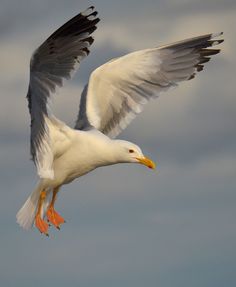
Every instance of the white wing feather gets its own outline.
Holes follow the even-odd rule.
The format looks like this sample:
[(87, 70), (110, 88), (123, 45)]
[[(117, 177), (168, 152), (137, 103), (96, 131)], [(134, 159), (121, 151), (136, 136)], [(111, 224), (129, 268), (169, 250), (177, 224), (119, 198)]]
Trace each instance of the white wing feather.
[[(55, 90), (57, 86), (62, 86), (63, 79), (69, 79), (73, 71), (77, 69), (80, 62), (89, 52), (89, 46), (93, 43), (93, 39), (90, 35), (96, 30), (96, 24), (100, 21), (96, 17), (97, 13), (92, 5), (90, 8), (74, 17), (55, 32), (36, 50), (31, 59), (30, 70), (30, 82), (27, 96), (29, 104), (29, 108), (31, 117), (31, 153), (34, 161), (37, 167), (38, 173), (41, 178), (53, 178), (54, 174), (52, 166), (54, 157), (56, 152), (55, 147), (55, 140), (52, 135), (56, 131), (57, 135), (61, 130), (65, 129), (65, 125), (54, 118), (49, 114), (48, 105), (48, 100), (50, 96)], [(63, 140), (68, 139), (63, 131), (60, 136), (64, 136)], [(56, 123), (53, 128), (49, 128), (50, 123)]]
[(212, 38), (221, 35), (222, 33), (217, 34), (210, 34), (189, 39), (162, 47), (137, 51), (108, 62), (97, 69), (91, 74), (88, 85), (83, 92), (80, 105), (80, 110), (76, 125), (76, 129), (85, 129), (92, 126), (111, 137), (117, 136), (130, 122), (136, 115), (142, 111), (143, 107), (150, 99), (155, 98), (162, 92), (177, 86), (178, 82), (192, 79), (195, 75), (195, 71), (201, 71), (205, 62), (209, 61), (211, 55), (217, 54), (220, 50), (207, 48), (222, 42), (224, 40), (212, 40)]

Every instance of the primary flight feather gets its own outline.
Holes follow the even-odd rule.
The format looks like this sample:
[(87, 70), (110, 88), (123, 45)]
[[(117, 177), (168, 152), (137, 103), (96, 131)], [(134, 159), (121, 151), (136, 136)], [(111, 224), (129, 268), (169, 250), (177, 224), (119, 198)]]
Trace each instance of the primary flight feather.
[(193, 79), (197, 73), (203, 69), (203, 64), (210, 60), (210, 56), (219, 53), (219, 49), (208, 48), (222, 43), (223, 39), (217, 39), (222, 33), (199, 36), (168, 45), (134, 52), (112, 60), (93, 71), (82, 93), (79, 112), (75, 127), (71, 128), (54, 116), (48, 108), (48, 100), (57, 87), (62, 86), (64, 79), (69, 79), (79, 66), (81, 60), (89, 54), (89, 49), (94, 40), (91, 35), (96, 29), (96, 25), (100, 21), (94, 7), (90, 6), (86, 11), (77, 15), (53, 33), (33, 54), (30, 64), (30, 79), (27, 97), (31, 121), (31, 152), (40, 180), (35, 189), (17, 214), (17, 221), (23, 228), (28, 229), (34, 224), (41, 233), (48, 235), (49, 224), (45, 221), (45, 217), (53, 225), (59, 229), (64, 220), (54, 208), (56, 197), (61, 186), (99, 167), (120, 163), (141, 163), (150, 168), (155, 168), (154, 162), (143, 155), (141, 149), (136, 145), (130, 142), (114, 139), (143, 108), (148, 101), (156, 98), (163, 92), (183, 81)]

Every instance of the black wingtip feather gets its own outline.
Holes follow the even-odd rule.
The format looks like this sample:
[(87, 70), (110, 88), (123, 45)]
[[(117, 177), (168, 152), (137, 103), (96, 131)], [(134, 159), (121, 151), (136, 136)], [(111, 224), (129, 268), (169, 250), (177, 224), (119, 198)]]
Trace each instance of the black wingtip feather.
[(88, 55), (90, 52), (91, 51), (87, 48), (83, 48), (82, 51), (83, 51)]
[(218, 43), (216, 44), (220, 44), (224, 42), (224, 39), (217, 40)]
[(191, 75), (188, 79), (189, 80), (193, 79), (193, 77), (194, 79), (196, 74), (195, 73)]
[(201, 49), (200, 51), (200, 55), (203, 56), (211, 56), (217, 54), (222, 50), (218, 49)]
[(91, 16), (97, 17), (96, 16), (99, 14), (97, 13), (99, 12), (95, 11), (93, 12), (87, 16), (87, 18)]
[(94, 43), (94, 38), (93, 37), (89, 37), (84, 39), (83, 38), (83, 42), (88, 42), (90, 46), (91, 44), (92, 46), (93, 41)]
[(199, 64), (195, 66), (197, 67), (196, 68), (198, 72), (202, 71), (204, 67), (203, 65)]
[[(198, 62), (195, 66), (196, 72), (192, 74), (189, 78), (188, 80), (190, 80), (194, 78), (197, 72), (199, 72), (203, 70), (204, 66), (204, 64), (208, 62), (211, 58), (210, 57), (217, 54), (222, 50), (218, 49), (211, 49), (212, 46), (220, 44), (224, 42), (224, 39), (214, 40), (214, 38), (210, 38), (209, 40), (205, 39), (203, 42), (198, 44), (194, 47), (195, 53), (199, 53), (199, 58)], [(216, 35), (218, 36), (223, 34), (223, 32)]]
[[(87, 15), (83, 15), (83, 12), (75, 16), (63, 25), (52, 34), (48, 39), (49, 40), (53, 39), (66, 37), (75, 35), (79, 35), (81, 33), (87, 32), (90, 34), (94, 31), (96, 30), (96, 25), (100, 20), (99, 18), (95, 18), (96, 17), (98, 13), (97, 11), (93, 11), (93, 12)], [(94, 9), (94, 6), (90, 6), (86, 11), (90, 9)], [(94, 19), (89, 19), (93, 15)]]
[(208, 57), (204, 57), (200, 59), (199, 64), (201, 64), (206, 63), (210, 61), (210, 58)]

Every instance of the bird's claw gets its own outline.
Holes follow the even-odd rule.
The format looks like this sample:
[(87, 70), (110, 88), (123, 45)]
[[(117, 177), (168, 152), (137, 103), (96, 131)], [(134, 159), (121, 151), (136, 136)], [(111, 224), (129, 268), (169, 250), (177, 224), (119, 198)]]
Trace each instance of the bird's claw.
[(60, 225), (64, 223), (65, 223), (65, 221), (58, 212), (56, 212), (53, 206), (49, 206), (48, 210), (47, 211), (47, 220), (59, 230), (60, 230)]

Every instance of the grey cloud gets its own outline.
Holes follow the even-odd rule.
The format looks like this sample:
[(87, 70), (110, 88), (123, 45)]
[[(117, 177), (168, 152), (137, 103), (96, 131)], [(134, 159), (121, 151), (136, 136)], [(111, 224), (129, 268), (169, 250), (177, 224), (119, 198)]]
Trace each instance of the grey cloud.
[[(74, 14), (79, 12), (82, 10), (87, 8), (88, 2), (83, 0), (77, 1), (73, 1), (71, 0), (67, 2), (63, 1), (52, 1), (44, 0), (39, 2), (35, 0), (31, 1), (23, 0), (19, 2), (15, 0), (6, 1), (2, 0), (1, 3), (0, 21), (1, 25), (1, 36), (15, 35), (32, 32), (32, 27), (37, 27), (37, 25), (44, 25), (45, 21), (50, 25), (56, 24), (55, 21), (58, 21), (58, 25), (60, 25), (60, 19), (64, 17), (68, 13), (70, 13), (70, 17)], [(68, 20), (65, 17), (64, 21)], [(70, 2), (70, 5), (67, 3)], [(54, 21), (51, 20), (54, 19)]]
[[(91, 3), (90, 1), (82, 0), (78, 1), (72, 0), (65, 2), (64, 0), (56, 1), (52, 1), (44, 0), (39, 2), (34, 0), (29, 3), (27, 0), (23, 0), (20, 2), (15, 0), (7, 1), (2, 0), (1, 3), (0, 20), (0, 34), (2, 38), (10, 35), (14, 36), (25, 33), (30, 34), (32, 30), (32, 27), (36, 27), (39, 25), (46, 27), (47, 26), (52, 31), (67, 20), (73, 15), (87, 8)], [(122, 26), (122, 19), (127, 22), (132, 21), (134, 24), (136, 20), (146, 22), (147, 19), (156, 18), (156, 22), (160, 23), (164, 20), (171, 18), (172, 21), (187, 14), (208, 13), (213, 13), (219, 11), (230, 11), (236, 7), (235, 1), (231, 0), (223, 1), (213, 1), (175, 1), (171, 0), (167, 1), (155, 1), (147, 2), (144, 8), (142, 1), (130, 1), (128, 7), (125, 2), (109, 3), (104, 0), (95, 3), (104, 24), (120, 22)], [(130, 17), (131, 14), (137, 17)]]

